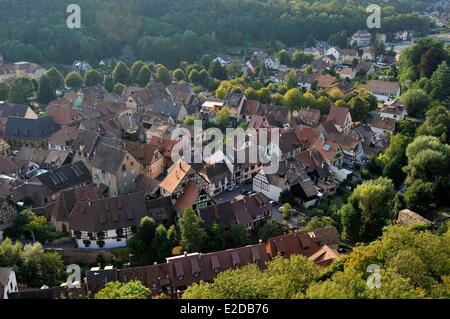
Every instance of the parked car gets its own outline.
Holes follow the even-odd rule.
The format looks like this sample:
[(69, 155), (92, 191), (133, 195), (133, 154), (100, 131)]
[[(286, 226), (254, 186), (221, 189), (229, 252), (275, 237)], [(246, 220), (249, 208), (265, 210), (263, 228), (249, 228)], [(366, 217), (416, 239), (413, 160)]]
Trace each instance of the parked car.
[(269, 203), (273, 206), (277, 206), (278, 204), (279, 203), (273, 200), (270, 200)]
[[(299, 213), (299, 211), (297, 209), (293, 208), (291, 208), (290, 211), (291, 214)], [(283, 205), (279, 207), (278, 211), (281, 213), (282, 213), (284, 206), (285, 205)]]
[(232, 192), (240, 188), (239, 185), (233, 184), (229, 185), (226, 188), (226, 189), (228, 192)]

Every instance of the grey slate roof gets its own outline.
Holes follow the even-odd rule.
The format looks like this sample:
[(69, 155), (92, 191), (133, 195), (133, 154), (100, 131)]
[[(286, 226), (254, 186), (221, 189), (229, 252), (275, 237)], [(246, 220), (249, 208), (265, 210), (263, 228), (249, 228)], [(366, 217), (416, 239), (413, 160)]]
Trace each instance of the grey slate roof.
[(49, 171), (36, 177), (39, 181), (54, 193), (59, 191), (85, 183), (89, 183), (92, 180), (90, 172), (83, 162), (79, 161), (74, 163), (64, 165), (59, 168)]
[(47, 116), (45, 117), (41, 117), (37, 119), (31, 119), (15, 117), (9, 117), (6, 123), (5, 134), (5, 138), (14, 138), (30, 140), (40, 140), (48, 138), (54, 133), (60, 129), (60, 125), (55, 122), (52, 118)]

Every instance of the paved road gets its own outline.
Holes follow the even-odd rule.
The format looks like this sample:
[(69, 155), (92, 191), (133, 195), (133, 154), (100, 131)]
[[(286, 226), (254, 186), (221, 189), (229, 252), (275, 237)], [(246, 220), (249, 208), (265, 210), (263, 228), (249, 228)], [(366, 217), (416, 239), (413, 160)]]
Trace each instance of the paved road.
[(240, 188), (232, 192), (228, 192), (226, 191), (222, 193), (219, 194), (213, 198), (216, 202), (217, 204), (230, 201), (235, 199), (237, 196), (241, 195), (241, 193), (243, 190), (250, 191), (252, 190), (252, 185), (243, 184), (239, 184)]

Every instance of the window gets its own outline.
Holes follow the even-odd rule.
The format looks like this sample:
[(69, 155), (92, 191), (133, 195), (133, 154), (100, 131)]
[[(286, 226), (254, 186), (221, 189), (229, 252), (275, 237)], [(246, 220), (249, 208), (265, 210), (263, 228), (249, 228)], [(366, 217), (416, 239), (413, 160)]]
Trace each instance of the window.
[(122, 171), (125, 171), (126, 170), (126, 166), (124, 163), (122, 166)]

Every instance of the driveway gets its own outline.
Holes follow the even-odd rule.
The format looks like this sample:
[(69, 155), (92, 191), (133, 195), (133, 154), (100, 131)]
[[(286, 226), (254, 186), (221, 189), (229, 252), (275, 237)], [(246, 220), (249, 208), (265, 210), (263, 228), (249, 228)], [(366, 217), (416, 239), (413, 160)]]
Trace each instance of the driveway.
[(237, 196), (241, 195), (242, 190), (251, 191), (252, 189), (252, 184), (247, 185), (247, 184), (242, 183), (244, 184), (239, 184), (240, 188), (232, 192), (225, 191), (213, 197), (217, 204), (234, 200)]

